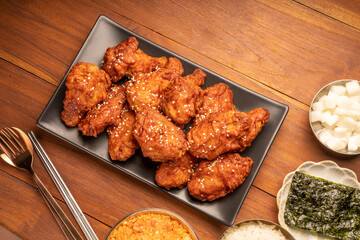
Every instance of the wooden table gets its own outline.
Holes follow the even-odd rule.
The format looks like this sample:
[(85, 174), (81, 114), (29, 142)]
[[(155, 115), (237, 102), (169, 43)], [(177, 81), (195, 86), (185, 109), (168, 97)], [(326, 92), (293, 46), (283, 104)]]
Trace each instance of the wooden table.
[[(290, 110), (251, 188), (235, 222), (248, 219), (261, 218), (277, 222), (276, 195), (282, 184), (284, 176), (306, 161), (334, 160), (339, 166), (352, 169), (359, 177), (360, 173), (359, 157), (346, 160), (337, 159), (325, 153), (316, 141), (309, 126), (308, 115), (309, 106), (314, 95), (323, 85), (338, 79), (360, 79), (360, 1), (334, 0), (319, 1), (301, 0), (187, 1), (149, 1), (145, 0), (125, 1), (96, 0), (92, 1), (4, 1), (0, 3), (1, 18), (0, 25), (0, 127), (15, 126), (27, 132), (34, 131), (100, 239), (104, 239), (109, 230), (120, 218), (135, 210), (152, 207), (167, 209), (178, 213), (192, 225), (200, 239), (217, 239), (227, 227), (165, 194), (100, 161), (37, 127), (36, 121), (75, 57), (99, 15), (103, 14), (129, 29), (172, 51), (245, 87), (289, 106)], [(0, 162), (0, 224), (23, 239), (65, 239), (60, 229), (28, 174)], [(76, 223), (60, 194), (39, 159), (35, 157), (34, 167), (36, 172), (72, 220)]]

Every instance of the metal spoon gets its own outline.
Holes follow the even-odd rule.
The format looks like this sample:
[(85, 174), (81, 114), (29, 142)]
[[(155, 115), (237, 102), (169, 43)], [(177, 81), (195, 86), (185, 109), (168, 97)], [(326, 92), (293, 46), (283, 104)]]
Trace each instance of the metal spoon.
[(34, 181), (37, 185), (40, 192), (66, 237), (67, 239), (72, 240), (78, 240), (82, 239), (81, 235), (78, 232), (74, 226), (57, 203), (50, 193), (43, 184), (34, 172), (32, 167), (33, 159), (33, 147), (29, 139), (24, 132), (19, 129), (12, 127), (10, 128), (6, 127), (0, 130), (0, 156), (4, 161), (12, 166), (29, 171)]

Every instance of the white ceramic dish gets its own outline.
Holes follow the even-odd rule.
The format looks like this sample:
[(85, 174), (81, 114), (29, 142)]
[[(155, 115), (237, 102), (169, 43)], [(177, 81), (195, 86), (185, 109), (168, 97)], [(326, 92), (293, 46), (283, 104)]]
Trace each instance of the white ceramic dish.
[(313, 110), (313, 106), (315, 102), (318, 102), (321, 97), (328, 94), (331, 87), (334, 86), (343, 86), (347, 83), (349, 82), (356, 81), (360, 83), (360, 81), (351, 79), (344, 79), (340, 80), (334, 81), (326, 85), (320, 89), (314, 97), (310, 106), (309, 117), (310, 126), (315, 137), (323, 149), (327, 152), (333, 155), (338, 158), (350, 158), (355, 157), (360, 155), (360, 148), (356, 151), (352, 152), (350, 152), (346, 150), (342, 150), (336, 151), (331, 149), (322, 142), (321, 142), (319, 138), (318, 133), (321, 129), (324, 129), (324, 126), (319, 122), (312, 122), (311, 117), (311, 111)]
[[(317, 177), (325, 179), (333, 182), (342, 184), (356, 188), (360, 188), (360, 183), (358, 182), (356, 174), (351, 170), (344, 168), (340, 168), (335, 162), (326, 160), (318, 163), (312, 162), (306, 162), (299, 166), (296, 170), (297, 171)], [(290, 173), (284, 178), (282, 186), (277, 195), (277, 204), (279, 211), (278, 216), (278, 220), (281, 226), (287, 230), (298, 240), (322, 240), (329, 239), (322, 236), (317, 236), (306, 231), (296, 229), (285, 224), (284, 213), (286, 202), (290, 188), (293, 176), (295, 171)]]
[(267, 220), (259, 219), (249, 219), (251, 220), (246, 220), (235, 224), (228, 228), (218, 239), (218, 240), (222, 240), (226, 234), (232, 230), (232, 229), (237, 228), (245, 224), (249, 224), (257, 226), (261, 224), (264, 225), (269, 225), (273, 227), (273, 229), (278, 230), (280, 230), (283, 235), (284, 235), (286, 239), (291, 240), (295, 240), (295, 238), (285, 229), (281, 226), (273, 222)]

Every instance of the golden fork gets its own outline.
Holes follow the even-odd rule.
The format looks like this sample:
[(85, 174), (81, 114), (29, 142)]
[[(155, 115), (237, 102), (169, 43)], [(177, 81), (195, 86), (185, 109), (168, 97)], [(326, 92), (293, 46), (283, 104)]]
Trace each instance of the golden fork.
[(50, 193), (46, 188), (38, 177), (33, 170), (32, 166), (33, 160), (33, 149), (32, 145), (30, 141), (24, 133), (20, 130), (16, 128), (12, 127), (6, 127), (0, 130), (0, 157), (7, 163), (13, 166), (18, 168), (27, 170), (31, 175), (34, 181), (37, 185), (40, 192), (66, 237), (67, 239), (72, 240), (78, 240), (82, 239), (81, 235), (78, 232), (74, 226), (57, 203)]

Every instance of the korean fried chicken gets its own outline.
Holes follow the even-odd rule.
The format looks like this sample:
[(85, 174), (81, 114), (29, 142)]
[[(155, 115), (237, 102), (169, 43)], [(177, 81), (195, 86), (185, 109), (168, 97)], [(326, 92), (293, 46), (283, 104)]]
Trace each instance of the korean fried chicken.
[(251, 158), (241, 156), (237, 153), (227, 153), (229, 154), (222, 155), (212, 161), (205, 160), (201, 161), (193, 173), (189, 182), (188, 183), (188, 191), (191, 196), (202, 201), (212, 201), (221, 197), (223, 197), (234, 190), (241, 185), (249, 174), (253, 163)]
[(78, 128), (82, 133), (84, 135), (97, 137), (98, 134), (104, 131), (106, 127), (114, 123), (115, 119), (119, 117), (126, 100), (125, 87), (118, 85), (114, 84), (108, 89), (106, 99), (93, 107), (86, 115), (84, 119), (79, 122)]
[[(238, 153), (250, 146), (269, 119), (269, 111), (262, 108), (256, 108), (247, 113), (237, 111), (233, 103), (233, 93), (227, 84), (219, 83), (208, 87), (204, 90), (201, 88), (207, 76), (203, 70), (195, 69), (193, 73), (183, 76), (185, 70), (180, 60), (176, 58), (157, 57), (149, 56), (138, 47), (139, 43), (135, 37), (131, 37), (106, 50), (101, 69), (94, 64), (81, 62), (73, 66), (66, 79), (66, 91), (61, 119), (70, 127), (78, 126), (83, 135), (96, 137), (107, 128), (109, 157), (114, 161), (125, 161), (135, 154), (137, 148), (141, 148), (142, 156), (159, 163), (154, 179), (158, 185), (168, 190), (175, 188), (181, 189), (188, 185), (189, 195), (201, 201), (212, 201), (228, 194), (244, 182), (250, 171), (253, 163), (250, 158), (242, 157)], [(181, 128), (192, 120), (193, 124), (186, 135)], [(123, 86), (117, 84), (124, 76), (128, 79)]]
[(126, 103), (123, 109), (122, 109), (120, 117), (116, 119), (112, 125), (107, 128), (107, 132), (109, 137), (108, 148), (109, 154), (112, 160), (125, 161), (133, 155), (134, 155), (135, 151), (139, 146), (133, 135), (134, 126), (135, 118), (135, 114), (129, 107)]
[(102, 69), (104, 69), (110, 76), (113, 82), (116, 82), (122, 78), (126, 74), (129, 64), (134, 63), (134, 54), (138, 47), (138, 42), (135, 37), (130, 37), (125, 40), (121, 42), (116, 46), (108, 48), (104, 56), (104, 60), (102, 65)]
[(140, 73), (138, 72), (147, 73), (152, 72), (158, 68), (162, 68), (166, 65), (168, 61), (166, 57), (152, 57), (143, 52), (141, 49), (137, 49), (137, 50), (134, 55), (134, 63), (130, 64), (129, 64), (126, 75), (130, 76), (135, 73)]
[(106, 72), (102, 70), (97, 66), (93, 64), (89, 63), (80, 62), (71, 68), (69, 73), (66, 78), (66, 82), (65, 84), (67, 88), (65, 93), (65, 97), (63, 101), (63, 110), (61, 114), (61, 118), (67, 126), (72, 127), (76, 126), (80, 121), (87, 111), (97, 104), (105, 99), (107, 94), (107, 89), (111, 86), (111, 81), (109, 76)]
[(157, 111), (151, 108), (147, 108), (143, 111), (136, 114), (136, 120), (134, 126), (134, 136), (141, 148), (144, 157), (148, 157), (157, 162), (165, 162), (171, 160), (178, 160), (184, 155), (187, 150), (187, 143), (184, 132), (178, 127), (163, 115)]
[(204, 84), (206, 76), (205, 72), (200, 69), (196, 69), (193, 73), (183, 77), (176, 78), (169, 86), (166, 90), (164, 96), (162, 107), (163, 112), (172, 120), (179, 125), (183, 125), (189, 122), (195, 116), (195, 112), (197, 108), (197, 104), (200, 97), (203, 91), (200, 87)]
[(167, 79), (171, 79), (178, 76), (182, 76), (184, 73), (183, 65), (182, 64), (180, 60), (174, 57), (170, 57), (164, 68), (167, 69), (164, 74), (169, 75), (171, 75), (165, 78)]
[(248, 114), (234, 110), (235, 111), (220, 112), (212, 113), (199, 123), (191, 128), (187, 134), (187, 138), (189, 145), (189, 152), (194, 156), (198, 158), (212, 160), (224, 153), (237, 151), (241, 148), (240, 139), (246, 135), (252, 123), (252, 119)]
[(180, 189), (186, 186), (194, 169), (198, 160), (189, 153), (187, 151), (183, 157), (177, 160), (173, 161), (168, 161), (160, 164), (156, 170), (155, 179), (157, 185), (165, 188), (168, 190), (172, 188), (178, 188)]
[(168, 87), (172, 80), (182, 75), (184, 71), (181, 62), (176, 58), (169, 58), (168, 62), (164, 68), (160, 68), (150, 73), (137, 73), (132, 76), (131, 80), (125, 83), (127, 95), (127, 100), (131, 108), (136, 112), (142, 111), (146, 108), (152, 108), (160, 111), (163, 97), (165, 91)]
[(131, 75), (138, 72), (147, 73), (153, 71), (159, 67), (164, 67), (167, 62), (166, 57), (152, 57), (143, 52), (141, 49), (138, 49), (138, 40), (134, 37), (130, 37), (125, 40), (121, 42), (116, 46), (108, 48), (105, 54), (103, 63), (102, 67), (110, 76), (112, 81), (115, 82), (119, 81), (123, 76), (127, 75)]
[(198, 68), (194, 70), (193, 73), (182, 77), (183, 80), (188, 84), (195, 85), (201, 87), (204, 83), (207, 76), (205, 72), (199, 68)]
[(242, 152), (241, 151), (245, 150), (245, 148), (250, 146), (252, 141), (253, 141), (262, 129), (263, 126), (267, 123), (270, 116), (270, 114), (268, 110), (260, 107), (254, 109), (247, 113), (252, 118), (252, 122), (251, 126), (248, 131), (248, 132), (245, 136), (240, 139), (240, 145), (243, 147), (238, 151)]
[(199, 98), (198, 109), (194, 121), (194, 125), (196, 125), (203, 120), (209, 116), (209, 114), (217, 112), (225, 112), (235, 110), (235, 107), (233, 103), (233, 94), (230, 88), (226, 84), (222, 83), (218, 83), (205, 89), (200, 99)]

